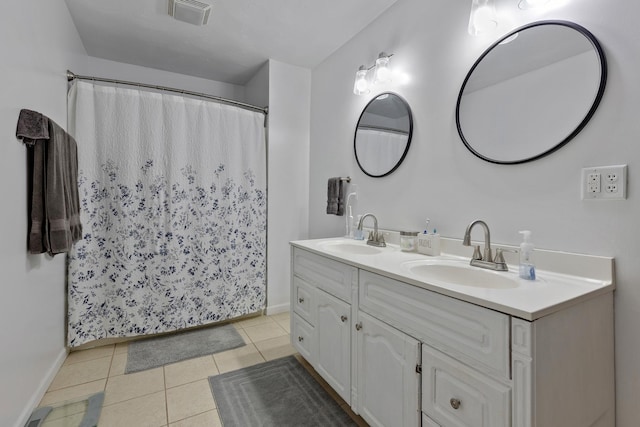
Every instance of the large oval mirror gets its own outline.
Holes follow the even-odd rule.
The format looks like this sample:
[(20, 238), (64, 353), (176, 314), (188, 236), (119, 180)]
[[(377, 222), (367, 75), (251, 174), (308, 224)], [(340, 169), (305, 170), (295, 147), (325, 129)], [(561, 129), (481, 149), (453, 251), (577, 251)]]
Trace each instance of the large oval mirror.
[(595, 112), (604, 92), (607, 71), (604, 53), (596, 38), (583, 27), (573, 23), (562, 21), (543, 21), (530, 24), (513, 31), (496, 42), (482, 54), (466, 76), (459, 94), (456, 110), (456, 120), (459, 134), (463, 142), (472, 153), (489, 162), (504, 164), (515, 164), (535, 160), (556, 150), (568, 142), (580, 132)]
[(382, 177), (390, 174), (401, 164), (410, 146), (413, 125), (410, 107), (404, 99), (393, 93), (382, 93), (370, 101), (364, 109), (357, 123), (354, 140), (354, 149), (357, 162), (363, 172), (372, 177)]

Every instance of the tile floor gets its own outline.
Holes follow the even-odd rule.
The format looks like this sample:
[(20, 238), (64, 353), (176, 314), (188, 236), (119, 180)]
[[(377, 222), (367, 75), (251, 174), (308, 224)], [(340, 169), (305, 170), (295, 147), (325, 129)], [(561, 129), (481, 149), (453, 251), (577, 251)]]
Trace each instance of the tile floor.
[[(222, 426), (208, 383), (208, 377), (297, 353), (289, 342), (289, 312), (275, 315), (256, 317), (238, 321), (233, 323), (247, 345), (239, 348), (124, 376), (127, 354), (127, 343), (104, 346), (70, 353), (39, 405), (54, 405), (82, 397), (105, 390), (105, 398), (99, 423), (100, 427), (118, 426), (155, 427), (209, 427)], [(62, 427), (78, 424), (77, 418), (81, 418), (82, 405), (78, 404), (76, 409), (72, 408), (59, 415), (52, 413), (47, 419), (47, 427)], [(352, 414), (346, 404), (318, 376), (312, 368), (301, 359), (307, 368), (354, 419), (361, 426), (367, 426), (360, 418)]]

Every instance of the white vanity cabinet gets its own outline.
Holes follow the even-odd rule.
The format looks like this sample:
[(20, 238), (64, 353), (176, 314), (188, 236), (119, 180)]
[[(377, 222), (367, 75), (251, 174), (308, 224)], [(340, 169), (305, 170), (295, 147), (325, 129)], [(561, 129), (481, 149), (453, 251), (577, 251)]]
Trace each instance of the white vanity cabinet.
[(613, 335), (613, 291), (608, 288), (529, 320), (430, 290), (396, 272), (387, 273), (373, 261), (341, 262), (334, 256), (327, 257), (297, 245), (292, 246), (292, 344), (353, 409), (372, 426), (453, 427), (615, 427)]
[(292, 252), (292, 281), (291, 304), (293, 311), (291, 318), (291, 340), (294, 347), (347, 403), (351, 404), (352, 366), (352, 349), (351, 332), (354, 310), (351, 304), (352, 294), (356, 288), (358, 271), (354, 267), (295, 248)]
[(291, 338), (292, 344), (334, 390), (343, 399), (372, 426), (420, 426), (420, 376), (419, 372), (421, 344), (418, 340), (357, 308), (359, 269), (294, 247), (292, 251), (292, 295)]

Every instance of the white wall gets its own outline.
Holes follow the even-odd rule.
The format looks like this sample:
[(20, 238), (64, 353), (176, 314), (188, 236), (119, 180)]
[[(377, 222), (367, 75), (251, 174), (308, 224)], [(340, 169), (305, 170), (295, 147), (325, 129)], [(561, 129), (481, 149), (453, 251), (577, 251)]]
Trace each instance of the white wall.
[(245, 88), (242, 86), (196, 77), (179, 74), (161, 70), (117, 62), (94, 57), (89, 57), (87, 70), (72, 70), (74, 73), (110, 79), (114, 79), (163, 86), (208, 94), (220, 97), (241, 101), (245, 101)]
[(269, 62), (267, 61), (245, 85), (245, 102), (259, 106), (268, 106), (269, 102)]
[(269, 60), (269, 115), (268, 194), (268, 314), (289, 310), (290, 255), (288, 241), (308, 238), (309, 162), (309, 135), (311, 71), (274, 60)]
[(2, 196), (0, 256), (0, 268), (2, 272), (0, 310), (0, 426), (22, 426), (40, 399), (66, 354), (64, 346), (65, 320), (65, 259), (63, 254), (52, 258), (45, 255), (28, 255), (26, 248), (27, 224), (27, 179), (26, 148), (15, 136), (17, 119), (21, 107), (42, 112), (66, 129), (66, 69), (85, 67), (86, 54), (63, 0), (32, 0), (5, 3), (0, 18), (0, 55), (2, 62), (0, 69), (0, 131), (3, 142), (3, 153), (0, 157), (0, 192)]
[[(473, 38), (466, 33), (470, 2), (445, 0), (399, 0), (395, 5), (313, 71), (311, 100), (310, 233), (312, 237), (337, 236), (343, 233), (343, 218), (325, 214), (326, 180), (329, 176), (350, 175), (359, 187), (359, 213), (374, 212), (383, 228), (420, 230), (427, 216), (444, 236), (461, 238), (467, 224), (478, 217), (488, 221), (494, 242), (519, 244), (517, 231), (525, 228), (533, 231), (533, 241), (542, 248), (615, 257), (617, 282), (616, 303), (616, 365), (618, 427), (638, 426), (638, 397), (640, 393), (640, 335), (636, 332), (640, 321), (640, 237), (636, 231), (640, 200), (640, 122), (637, 118), (640, 107), (640, 29), (636, 21), (640, 13), (640, 3), (621, 0), (611, 0), (605, 4), (597, 0), (568, 1), (550, 12), (517, 9), (517, 1), (499, 0), (496, 5), (501, 17), (501, 26), (493, 36)], [(540, 19), (566, 19), (585, 26), (601, 41), (608, 59), (609, 74), (606, 92), (598, 110), (589, 124), (573, 141), (548, 157), (524, 165), (502, 166), (483, 162), (465, 149), (457, 134), (455, 123), (455, 105), (459, 89), (468, 69), (488, 45), (498, 36), (516, 27)], [(376, 93), (361, 98), (352, 94), (353, 79), (359, 64), (370, 65), (381, 50), (394, 53), (390, 65), (411, 75), (407, 84), (393, 83), (379, 90), (392, 90), (404, 97), (412, 107), (414, 116), (414, 138), (406, 161), (389, 177), (377, 179), (367, 177), (358, 168), (352, 152), (354, 127), (361, 109)], [(629, 192), (627, 201), (597, 202), (580, 200), (580, 168), (588, 166), (623, 164), (629, 164)]]

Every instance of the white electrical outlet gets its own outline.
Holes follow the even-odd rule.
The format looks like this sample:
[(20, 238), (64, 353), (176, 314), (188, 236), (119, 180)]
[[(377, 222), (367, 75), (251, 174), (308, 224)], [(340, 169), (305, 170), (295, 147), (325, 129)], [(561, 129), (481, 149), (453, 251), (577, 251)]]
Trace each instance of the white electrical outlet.
[(583, 168), (581, 176), (581, 192), (583, 200), (603, 199), (607, 200), (626, 199), (626, 179), (627, 165), (617, 165), (615, 166), (597, 167)]
[(601, 174), (596, 172), (592, 172), (587, 174), (587, 181), (586, 186), (587, 184), (586, 192), (590, 194), (597, 193), (601, 193)]

